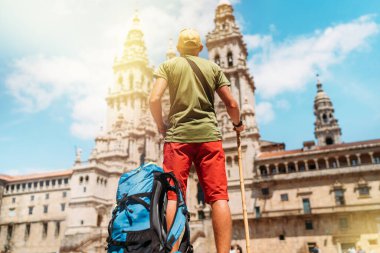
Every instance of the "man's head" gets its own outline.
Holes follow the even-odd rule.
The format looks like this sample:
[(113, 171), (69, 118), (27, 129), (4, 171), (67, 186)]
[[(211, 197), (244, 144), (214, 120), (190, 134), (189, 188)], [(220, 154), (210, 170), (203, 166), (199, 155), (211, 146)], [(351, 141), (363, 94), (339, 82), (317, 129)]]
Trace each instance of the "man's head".
[(202, 51), (203, 47), (200, 37), (199, 33), (196, 30), (192, 29), (183, 29), (179, 34), (177, 46), (177, 49), (181, 55), (194, 55), (196, 56)]

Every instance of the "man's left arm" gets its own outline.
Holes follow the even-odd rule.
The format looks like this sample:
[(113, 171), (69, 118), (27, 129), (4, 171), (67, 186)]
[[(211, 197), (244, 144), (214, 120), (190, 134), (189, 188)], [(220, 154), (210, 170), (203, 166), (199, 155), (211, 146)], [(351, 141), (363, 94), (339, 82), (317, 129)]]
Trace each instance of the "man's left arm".
[(159, 77), (156, 80), (151, 93), (149, 100), (150, 110), (153, 117), (155, 121), (159, 131), (161, 134), (165, 135), (166, 129), (166, 127), (163, 121), (162, 112), (161, 99), (167, 86), (167, 80), (163, 78)]

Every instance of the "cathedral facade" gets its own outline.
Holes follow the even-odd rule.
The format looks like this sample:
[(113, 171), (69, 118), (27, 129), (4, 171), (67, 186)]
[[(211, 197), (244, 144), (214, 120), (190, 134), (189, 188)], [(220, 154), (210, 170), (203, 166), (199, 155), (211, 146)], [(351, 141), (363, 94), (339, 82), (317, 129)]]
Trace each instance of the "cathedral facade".
[[(222, 0), (215, 10), (215, 28), (205, 36), (209, 58), (220, 66), (231, 82), (231, 89), (240, 104), (242, 117), (246, 125), (246, 130), (242, 136), (242, 147), (247, 207), (252, 252), (307, 253), (316, 243), (323, 252), (344, 253), (347, 249), (360, 246), (368, 252), (380, 252), (380, 139), (345, 144), (341, 137), (341, 128), (335, 116), (332, 102), (319, 81), (314, 102), (315, 128), (316, 141), (305, 141), (302, 148), (295, 150), (285, 150), (285, 144), (262, 140), (255, 118), (255, 84), (247, 66), (247, 48), (242, 34), (236, 24), (232, 4)], [(104, 252), (107, 228), (115, 202), (115, 195), (118, 179), (121, 174), (131, 170), (146, 162), (161, 163), (163, 142), (150, 115), (147, 102), (153, 82), (153, 70), (149, 63), (143, 32), (139, 27), (139, 17), (135, 15), (132, 29), (128, 32), (122, 55), (114, 60), (113, 69), (115, 80), (106, 97), (107, 108), (107, 123), (105, 129), (95, 139), (95, 144), (88, 161), (83, 161), (78, 150), (73, 167), (67, 170), (49, 173), (20, 176), (0, 175), (0, 252), (30, 253), (71, 252)], [(215, 105), (219, 126), (222, 131), (233, 225), (233, 242), (245, 247), (236, 143), (236, 136), (223, 103), (216, 96)], [(191, 240), (196, 252), (215, 252), (209, 206), (205, 205), (196, 174), (192, 169), (187, 192), (187, 203), (191, 216)], [(176, 56), (175, 50), (170, 46), (167, 53), (168, 59)], [(168, 93), (162, 101), (169, 107)]]

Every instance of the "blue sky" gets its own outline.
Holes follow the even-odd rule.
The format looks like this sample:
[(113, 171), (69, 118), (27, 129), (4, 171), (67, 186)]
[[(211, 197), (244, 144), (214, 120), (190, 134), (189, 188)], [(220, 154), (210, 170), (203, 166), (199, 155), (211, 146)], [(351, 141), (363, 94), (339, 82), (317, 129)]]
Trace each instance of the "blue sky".
[[(151, 63), (156, 66), (164, 59), (169, 38), (176, 38), (176, 34), (184, 27), (193, 27), (199, 30), (203, 36), (213, 28), (214, 13), (218, 0), (198, 1), (196, 5), (191, 0), (169, 1), (128, 1), (116, 0), (111, 2), (100, 0), (96, 1), (0, 0), (0, 116), (0, 173), (17, 174), (70, 168), (74, 161), (74, 150), (76, 146), (83, 148), (83, 158), (86, 159), (93, 146), (93, 138), (104, 123), (105, 115), (105, 97), (107, 89), (113, 82), (112, 65), (114, 57), (120, 55), (125, 37), (129, 28), (134, 10), (138, 9)], [(314, 117), (312, 109), (316, 88), (315, 74), (319, 73), (325, 90), (332, 99), (343, 134), (342, 139), (346, 142), (379, 138), (380, 120), (380, 87), (379, 83), (380, 77), (380, 2), (376, 0), (315, 1), (293, 0), (256, 0), (246, 1), (233, 1), (236, 16), (249, 48), (249, 66), (257, 87), (256, 94), (257, 116), (262, 139), (286, 143), (288, 149), (299, 148), (303, 141), (314, 139), (313, 130)]]

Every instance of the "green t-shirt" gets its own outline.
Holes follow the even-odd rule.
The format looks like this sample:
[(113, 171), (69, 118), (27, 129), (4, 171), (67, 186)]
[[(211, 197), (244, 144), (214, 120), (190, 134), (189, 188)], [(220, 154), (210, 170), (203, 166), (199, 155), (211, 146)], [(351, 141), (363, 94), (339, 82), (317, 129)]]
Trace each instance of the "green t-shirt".
[(214, 108), (214, 95), (216, 90), (221, 87), (230, 84), (228, 80), (218, 65), (208, 60), (199, 57), (187, 55), (186, 57), (195, 62), (207, 80), (208, 86), (207, 88), (211, 91), (212, 97), (208, 97), (203, 86), (196, 76), (186, 59), (182, 57), (176, 57), (162, 63), (155, 72), (153, 76), (163, 78), (168, 81), (168, 85), (170, 97), (170, 110), (168, 118), (169, 124), (165, 140), (167, 142), (197, 143), (221, 140), (221, 134), (217, 125), (217, 121)]

